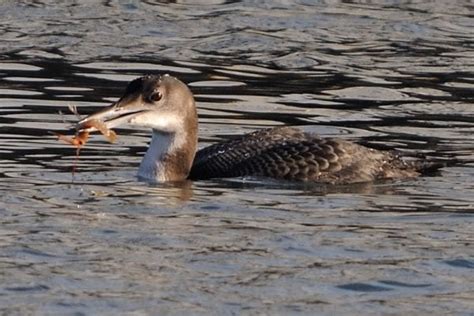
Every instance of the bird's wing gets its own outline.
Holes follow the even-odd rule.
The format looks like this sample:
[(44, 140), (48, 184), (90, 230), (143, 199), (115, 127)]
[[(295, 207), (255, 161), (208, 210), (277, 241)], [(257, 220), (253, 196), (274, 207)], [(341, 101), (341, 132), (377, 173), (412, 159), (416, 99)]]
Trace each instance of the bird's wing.
[(262, 176), (292, 180), (316, 180), (325, 174), (340, 171), (344, 166), (340, 163), (346, 163), (347, 155), (344, 145), (348, 142), (328, 139), (322, 139), (314, 135), (305, 133), (295, 128), (283, 127), (281, 128), (266, 129), (245, 135), (237, 139), (209, 146), (197, 152), (189, 178), (194, 179), (202, 179), (244, 176)]

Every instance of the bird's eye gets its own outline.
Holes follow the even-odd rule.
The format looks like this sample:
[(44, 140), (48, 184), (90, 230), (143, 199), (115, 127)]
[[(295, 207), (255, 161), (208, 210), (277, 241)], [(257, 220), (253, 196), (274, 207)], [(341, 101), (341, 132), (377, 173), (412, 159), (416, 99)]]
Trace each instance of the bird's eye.
[(156, 91), (154, 92), (150, 95), (149, 100), (152, 102), (156, 102), (162, 99), (162, 93), (160, 91)]

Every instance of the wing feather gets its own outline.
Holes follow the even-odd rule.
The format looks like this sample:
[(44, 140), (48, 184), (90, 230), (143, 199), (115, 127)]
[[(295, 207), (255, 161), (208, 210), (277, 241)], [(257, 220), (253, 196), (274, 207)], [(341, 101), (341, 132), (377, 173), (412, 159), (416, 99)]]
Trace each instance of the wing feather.
[(322, 173), (336, 170), (341, 168), (339, 161), (339, 155), (346, 153), (337, 142), (327, 139), (322, 139), (315, 135), (305, 133), (296, 128), (282, 127), (280, 128), (266, 129), (245, 135), (239, 138), (207, 147), (198, 151), (189, 178), (194, 179), (207, 179), (216, 177), (261, 176), (294, 180), (313, 180), (318, 178)]
[[(406, 162), (390, 151), (381, 151), (339, 139), (323, 139), (314, 134), (306, 133), (298, 129), (289, 127), (270, 128), (244, 135), (239, 138), (207, 147), (197, 152), (189, 177), (191, 179), (201, 179), (248, 176), (261, 176), (291, 180), (308, 181), (314, 181), (323, 183), (342, 184), (373, 181), (378, 179), (415, 177), (424, 172), (427, 165), (417, 161), (411, 162)], [(438, 169), (441, 165), (436, 165), (431, 169)]]

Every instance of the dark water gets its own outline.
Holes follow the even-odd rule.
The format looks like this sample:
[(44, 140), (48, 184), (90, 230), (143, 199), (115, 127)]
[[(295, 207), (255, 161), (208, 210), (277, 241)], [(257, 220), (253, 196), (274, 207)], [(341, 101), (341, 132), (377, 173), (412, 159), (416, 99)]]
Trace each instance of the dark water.
[[(305, 314), (471, 314), (474, 309), (474, 101), (474, 4), (470, 1), (317, 1), (102, 1), (24, 1), (6, 1), (0, 4), (0, 310), (2, 314), (106, 314), (160, 315)], [(425, 156), (432, 160), (458, 162), (433, 176), (404, 181), (334, 187), (232, 179), (152, 186), (136, 181), (134, 175), (149, 138), (148, 130), (118, 129), (119, 144), (109, 144), (100, 136), (94, 136), (81, 155), (73, 184), (71, 173), (75, 152), (48, 133), (66, 129), (67, 122), (77, 120), (66, 108), (74, 103), (82, 114), (89, 114), (119, 97), (127, 81), (146, 73), (171, 73), (190, 85), (198, 100), (201, 146), (262, 127), (295, 124), (322, 135), (342, 137), (384, 148), (394, 148), (409, 156)]]

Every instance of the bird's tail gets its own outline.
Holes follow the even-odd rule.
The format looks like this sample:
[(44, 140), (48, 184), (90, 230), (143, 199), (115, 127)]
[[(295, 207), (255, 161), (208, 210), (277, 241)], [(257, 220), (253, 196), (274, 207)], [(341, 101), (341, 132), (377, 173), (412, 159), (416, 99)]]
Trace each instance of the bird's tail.
[(457, 159), (451, 159), (449, 160), (436, 161), (432, 160), (433, 161), (427, 160), (419, 160), (413, 161), (411, 162), (414, 169), (421, 174), (426, 175), (433, 175), (439, 172), (441, 168), (450, 167), (458, 165), (465, 163), (464, 162)]
[(438, 173), (440, 169), (448, 166), (447, 162), (424, 161), (423, 161), (416, 161), (414, 166), (417, 171), (421, 174), (426, 175), (430, 175)]

